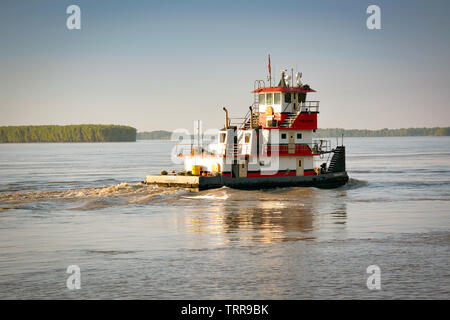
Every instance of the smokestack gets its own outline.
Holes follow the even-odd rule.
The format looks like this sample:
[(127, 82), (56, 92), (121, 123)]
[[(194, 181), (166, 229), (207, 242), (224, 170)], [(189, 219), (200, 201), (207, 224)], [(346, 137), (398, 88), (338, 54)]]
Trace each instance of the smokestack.
[(226, 116), (225, 129), (228, 129), (229, 125), (229, 121), (228, 112), (226, 108), (224, 106), (223, 109), (225, 112)]

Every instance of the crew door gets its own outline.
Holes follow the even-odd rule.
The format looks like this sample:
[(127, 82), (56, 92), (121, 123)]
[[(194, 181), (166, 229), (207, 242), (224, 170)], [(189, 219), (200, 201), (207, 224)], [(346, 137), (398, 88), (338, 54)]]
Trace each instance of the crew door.
[(304, 159), (302, 158), (297, 158), (296, 161), (297, 162), (296, 167), (296, 175), (299, 176), (303, 176), (304, 174)]
[(247, 177), (248, 171), (248, 160), (244, 160), (244, 162), (239, 163), (239, 177)]
[(295, 153), (295, 143), (294, 134), (293, 132), (289, 132), (288, 134), (289, 136), (288, 153), (292, 154)]

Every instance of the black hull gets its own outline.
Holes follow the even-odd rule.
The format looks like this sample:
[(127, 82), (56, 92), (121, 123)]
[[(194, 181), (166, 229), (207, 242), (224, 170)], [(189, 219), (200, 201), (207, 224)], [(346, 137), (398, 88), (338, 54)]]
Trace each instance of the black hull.
[(262, 177), (254, 177), (250, 178), (246, 177), (235, 178), (218, 176), (211, 176), (207, 177), (201, 176), (146, 176), (145, 184), (154, 184), (167, 187), (179, 187), (186, 188), (192, 191), (199, 191), (209, 189), (219, 188), (225, 186), (236, 189), (243, 189), (247, 190), (264, 189), (287, 187), (312, 187), (328, 189), (332, 188), (336, 188), (344, 185), (348, 182), (349, 178), (346, 172), (327, 173), (319, 175), (307, 176), (292, 176), (276, 177), (272, 176)]
[(341, 172), (337, 173), (328, 173), (316, 176), (272, 177), (244, 178), (233, 178), (223, 177), (223, 185), (231, 188), (248, 190), (261, 189), (267, 189), (285, 187), (313, 187), (327, 189), (337, 188), (344, 185), (348, 182), (349, 178), (346, 172)]

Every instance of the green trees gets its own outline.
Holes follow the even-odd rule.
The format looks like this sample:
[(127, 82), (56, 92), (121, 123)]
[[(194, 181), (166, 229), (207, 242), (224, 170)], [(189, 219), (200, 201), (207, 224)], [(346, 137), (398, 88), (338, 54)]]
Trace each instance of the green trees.
[(389, 129), (385, 128), (380, 130), (366, 130), (350, 129), (348, 130), (339, 128), (319, 129), (315, 132), (315, 137), (340, 137), (343, 133), (345, 137), (380, 137), (403, 136), (450, 136), (450, 127), (439, 128), (438, 126), (433, 128), (411, 128), (393, 129)]
[(435, 136), (450, 136), (450, 127), (445, 127), (447, 128), (438, 128), (434, 133)]
[(171, 137), (172, 132), (161, 130), (157, 131), (145, 132), (141, 132), (137, 133), (137, 140), (169, 140)]
[(88, 124), (86, 125), (71, 125), (61, 126), (53, 125), (31, 126), (4, 126), (0, 127), (0, 143), (42, 142), (106, 142), (129, 141), (136, 141), (136, 134), (137, 130), (133, 127), (117, 125), (100, 125)]
[[(42, 142), (106, 142), (131, 141), (151, 139), (170, 139), (172, 132), (166, 131), (137, 132), (135, 128), (129, 126), (113, 125), (105, 125), (87, 124), (85, 125), (69, 125), (63, 126), (53, 125), (31, 126), (0, 126), (0, 143)], [(396, 129), (364, 130), (352, 129), (348, 130), (339, 128), (318, 129), (314, 135), (316, 138), (329, 137), (340, 137), (343, 132), (345, 137), (378, 137), (401, 136), (450, 136), (450, 127), (436, 127), (432, 128), (408, 128)]]
[[(319, 138), (340, 137), (343, 132), (345, 137), (379, 137), (402, 136), (450, 136), (450, 127), (436, 127), (432, 128), (411, 128), (393, 129), (369, 130), (365, 129), (361, 130), (355, 129), (330, 128), (326, 129), (318, 129), (314, 135), (315, 137)], [(143, 132), (137, 132), (137, 140), (167, 140), (171, 138), (171, 132), (160, 130), (159, 131)]]

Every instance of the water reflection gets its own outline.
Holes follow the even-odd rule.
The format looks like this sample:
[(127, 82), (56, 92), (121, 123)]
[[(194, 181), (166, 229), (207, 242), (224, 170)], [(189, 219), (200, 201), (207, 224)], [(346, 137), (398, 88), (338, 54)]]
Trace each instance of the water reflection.
[[(207, 234), (219, 242), (231, 242), (235, 241), (271, 243), (275, 242), (309, 240), (315, 240), (319, 235), (340, 233), (345, 232), (345, 226), (347, 217), (346, 190), (322, 190), (311, 188), (286, 188), (267, 191), (246, 191), (223, 188), (216, 190), (204, 191), (192, 196), (184, 197), (184, 205), (188, 211), (181, 216), (183, 226), (188, 231), (201, 234)], [(179, 226), (181, 221), (177, 221)]]

